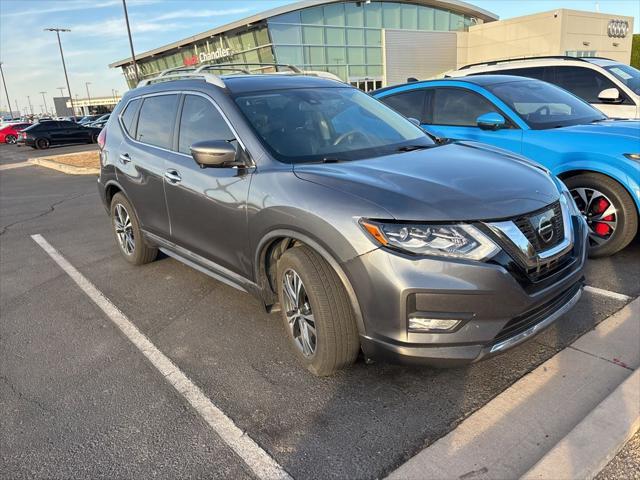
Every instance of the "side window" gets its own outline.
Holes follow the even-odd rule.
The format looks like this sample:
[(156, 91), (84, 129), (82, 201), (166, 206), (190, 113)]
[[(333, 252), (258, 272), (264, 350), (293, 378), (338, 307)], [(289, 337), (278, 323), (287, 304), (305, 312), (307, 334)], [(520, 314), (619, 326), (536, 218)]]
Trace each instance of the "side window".
[(541, 80), (545, 80), (545, 71), (546, 67), (531, 67), (529, 68), (525, 68), (511, 69), (495, 72), (491, 72), (493, 73), (526, 77)]
[(173, 94), (163, 95), (147, 97), (143, 101), (139, 116), (136, 137), (138, 141), (163, 148), (170, 149), (176, 111), (178, 95)]
[(133, 136), (135, 133), (133, 128), (133, 124), (138, 107), (140, 103), (140, 99), (136, 99), (129, 102), (121, 116), (122, 125), (129, 134)]
[(602, 90), (616, 87), (611, 81), (598, 72), (590, 68), (578, 67), (555, 67), (555, 79), (554, 83), (577, 96), (590, 103), (602, 103), (597, 96)]
[(424, 123), (425, 117), (425, 108), (426, 90), (422, 89), (399, 93), (382, 98), (381, 101), (407, 118), (413, 118), (417, 119), (422, 123)]
[(477, 126), (477, 118), (483, 114), (497, 111), (493, 104), (475, 92), (458, 88), (442, 88), (435, 90), (435, 97), (432, 102), (433, 106), (432, 119), (431, 123), (437, 125), (462, 126)]
[(194, 143), (207, 140), (233, 140), (234, 136), (229, 127), (221, 115), (211, 102), (200, 96), (186, 94), (182, 111), (179, 128), (179, 145), (178, 149), (181, 153), (190, 154), (190, 146)]

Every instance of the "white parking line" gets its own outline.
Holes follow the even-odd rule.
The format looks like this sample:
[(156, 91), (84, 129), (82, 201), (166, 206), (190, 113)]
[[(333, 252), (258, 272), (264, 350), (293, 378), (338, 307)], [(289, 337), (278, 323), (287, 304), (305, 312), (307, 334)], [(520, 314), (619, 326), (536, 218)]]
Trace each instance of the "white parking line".
[(13, 163), (0, 165), (0, 171), (13, 169), (25, 167), (33, 165), (28, 162), (16, 162), (18, 163)]
[(622, 301), (627, 301), (632, 300), (632, 297), (619, 293), (591, 286), (585, 286), (584, 291)]
[(30, 236), (71, 278), (98, 307), (111, 319), (122, 332), (179, 393), (184, 397), (226, 444), (242, 459), (259, 479), (291, 479), (288, 473), (265, 451), (253, 440), (235, 425), (235, 423), (210, 401), (198, 387), (132, 323), (116, 306), (39, 234)]

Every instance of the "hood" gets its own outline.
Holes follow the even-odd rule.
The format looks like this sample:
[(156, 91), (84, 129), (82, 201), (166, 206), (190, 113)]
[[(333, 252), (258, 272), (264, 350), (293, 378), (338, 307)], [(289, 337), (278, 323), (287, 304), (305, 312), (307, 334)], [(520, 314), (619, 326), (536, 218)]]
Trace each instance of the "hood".
[(296, 164), (293, 171), (300, 178), (360, 197), (385, 209), (397, 220), (416, 221), (463, 221), (503, 219), (534, 211), (550, 204), (559, 198), (559, 192), (551, 177), (542, 169), (531, 162), (500, 154), (479, 144), (457, 142), (437, 147), (371, 159), (331, 164)]
[(595, 137), (593, 141), (611, 141), (611, 136), (615, 136), (617, 141), (626, 139), (636, 143), (640, 142), (640, 121), (614, 120), (606, 120), (601, 122), (563, 127), (555, 130), (564, 134), (577, 135), (583, 135), (587, 138), (592, 135), (596, 134), (600, 137)]

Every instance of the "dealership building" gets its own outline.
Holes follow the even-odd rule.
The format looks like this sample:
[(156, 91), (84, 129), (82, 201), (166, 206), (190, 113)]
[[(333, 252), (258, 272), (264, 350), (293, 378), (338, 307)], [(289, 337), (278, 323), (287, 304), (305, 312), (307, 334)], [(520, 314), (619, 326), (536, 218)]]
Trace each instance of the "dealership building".
[[(255, 64), (290, 64), (305, 70), (327, 71), (366, 91), (405, 81), (409, 77), (430, 78), (465, 64), (501, 59), (550, 55), (603, 56), (630, 63), (633, 17), (561, 9), (500, 21), (497, 15), (459, 0), (397, 0), (393, 1), (345, 0), (305, 0), (264, 12), (137, 55), (138, 72), (141, 79), (151, 77), (166, 69), (214, 64), (246, 64), (246, 69), (269, 71), (269, 67)], [(136, 86), (132, 58), (127, 58), (109, 65), (121, 68), (130, 87)]]

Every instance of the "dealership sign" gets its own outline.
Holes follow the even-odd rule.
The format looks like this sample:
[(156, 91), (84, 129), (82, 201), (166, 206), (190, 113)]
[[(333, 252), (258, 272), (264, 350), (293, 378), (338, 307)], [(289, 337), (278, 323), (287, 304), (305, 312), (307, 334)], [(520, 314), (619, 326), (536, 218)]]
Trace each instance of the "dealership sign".
[(221, 47), (211, 52), (201, 52), (197, 55), (195, 55), (188, 57), (183, 60), (184, 65), (189, 66), (198, 65), (196, 64), (202, 63), (229, 58), (234, 55), (233, 49), (227, 48), (223, 48)]
[(614, 38), (624, 38), (627, 36), (629, 29), (629, 22), (624, 20), (615, 19), (609, 21), (608, 26), (608, 36)]

